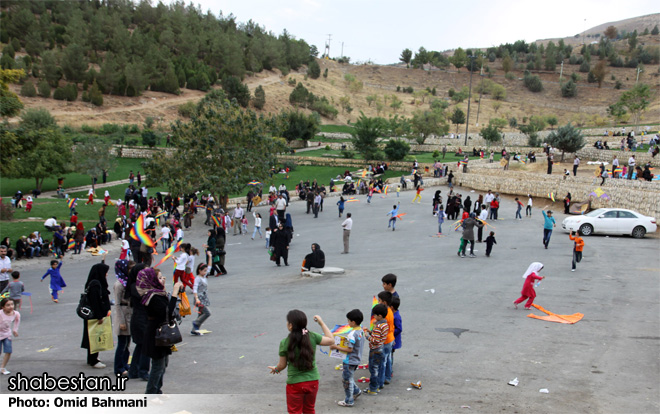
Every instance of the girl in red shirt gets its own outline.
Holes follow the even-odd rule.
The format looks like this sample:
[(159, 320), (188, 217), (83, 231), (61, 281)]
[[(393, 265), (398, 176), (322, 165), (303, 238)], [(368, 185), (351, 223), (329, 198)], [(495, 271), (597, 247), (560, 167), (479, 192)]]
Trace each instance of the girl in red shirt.
[(537, 274), (543, 269), (544, 265), (539, 262), (533, 262), (528, 268), (523, 277), (525, 280), (521, 293), (521, 297), (513, 302), (515, 308), (518, 309), (517, 305), (527, 299), (527, 301), (525, 305), (525, 309), (529, 310), (536, 296), (536, 293), (534, 289), (534, 284), (535, 280), (541, 280), (545, 278)]

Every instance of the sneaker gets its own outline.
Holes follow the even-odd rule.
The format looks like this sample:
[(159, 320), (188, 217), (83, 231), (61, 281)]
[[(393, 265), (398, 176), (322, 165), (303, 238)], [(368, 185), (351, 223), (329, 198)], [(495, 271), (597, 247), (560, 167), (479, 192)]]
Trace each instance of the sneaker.
[(476, 255), (475, 255), (471, 253), (469, 256), (471, 257), (469, 258), (476, 258)]
[(517, 302), (516, 304), (514, 300), (513, 304), (515, 309), (518, 309)]
[(572, 272), (575, 272), (575, 269), (571, 269)]
[(390, 381), (386, 380), (384, 380), (384, 385), (389, 385), (390, 383)]
[(190, 334), (194, 336), (202, 336), (202, 334), (196, 330), (191, 330)]
[(345, 402), (346, 401), (338, 401), (338, 405), (340, 406), (347, 407), (353, 407), (354, 404), (350, 404)]
[(191, 330), (195, 331), (198, 331), (200, 327), (193, 321), (192, 324), (193, 329)]
[(463, 254), (460, 255), (461, 258), (465, 258), (467, 256)]
[(362, 392), (365, 394), (370, 395), (378, 395), (378, 391), (371, 391), (370, 389), (366, 389)]
[[(3, 375), (9, 375), (11, 372), (5, 369), (6, 368), (1, 368), (0, 371)], [(359, 396), (361, 394), (360, 392)]]
[(359, 393), (354, 395), (353, 396), (354, 400), (355, 400), (363, 394), (363, 393), (358, 387)]
[(460, 252), (457, 252), (457, 254), (460, 258), (461, 256)]
[(106, 368), (106, 365), (99, 361), (100, 362), (98, 362), (94, 365), (91, 367), (97, 369), (101, 369)]

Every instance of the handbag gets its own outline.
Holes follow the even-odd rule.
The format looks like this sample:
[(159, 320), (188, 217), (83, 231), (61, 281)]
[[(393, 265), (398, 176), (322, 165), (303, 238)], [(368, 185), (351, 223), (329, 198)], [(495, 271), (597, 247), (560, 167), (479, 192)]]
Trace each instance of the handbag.
[(87, 288), (81, 295), (78, 306), (77, 307), (76, 312), (79, 317), (84, 320), (88, 320), (93, 319), (93, 312), (89, 303), (89, 300), (87, 296)]
[(169, 347), (178, 343), (182, 342), (182, 337), (178, 326), (175, 321), (170, 321), (169, 310), (167, 313), (166, 322), (164, 323), (157, 329), (155, 339), (155, 346)]
[(112, 322), (110, 317), (106, 317), (99, 323), (98, 319), (87, 320), (87, 326), (89, 341), (89, 353), (91, 354), (114, 349), (112, 329)]
[(185, 292), (182, 292), (179, 296), (179, 297), (181, 301), (179, 305), (179, 312), (180, 316), (185, 316), (190, 315), (192, 314), (189, 300)]

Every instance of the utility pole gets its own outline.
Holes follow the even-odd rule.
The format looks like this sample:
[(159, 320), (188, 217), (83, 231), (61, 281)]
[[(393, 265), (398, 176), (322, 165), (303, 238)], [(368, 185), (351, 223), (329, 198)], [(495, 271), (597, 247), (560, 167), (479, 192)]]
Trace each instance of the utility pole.
[(324, 55), (325, 53), (326, 58), (329, 58), (330, 50), (330, 46), (331, 38), (332, 34), (328, 34), (328, 40), (326, 41)]
[(564, 63), (562, 59), (560, 71), (560, 76), (559, 80), (560, 84), (561, 84), (563, 72), (563, 65)]
[(480, 86), (481, 84), (480, 91), (478, 106), (478, 109), (476, 121), (476, 125), (477, 127), (479, 126), (479, 122), (480, 106), (482, 97), (483, 89), (483, 64), (482, 62), (480, 74), (481, 80)]
[(342, 40), (341, 53), (341, 54), (342, 59), (344, 55), (343, 52), (344, 42)]
[(637, 69), (636, 82), (635, 84), (637, 84), (639, 79), (639, 75), (642, 70), (639, 66)]
[(470, 110), (471, 96), (472, 75), (473, 73), (472, 69), (473, 69), (474, 60), (477, 56), (472, 55), (467, 58), (471, 59), (470, 66), (470, 81), (469, 85), (468, 104), (467, 114), (466, 125), (466, 131), (465, 136), (464, 145), (467, 146), (468, 135), (469, 121)]

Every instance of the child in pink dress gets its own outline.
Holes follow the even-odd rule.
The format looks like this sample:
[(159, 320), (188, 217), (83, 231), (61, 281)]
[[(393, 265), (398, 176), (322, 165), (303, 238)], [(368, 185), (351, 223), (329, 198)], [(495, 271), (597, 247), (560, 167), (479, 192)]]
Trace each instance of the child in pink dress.
[(525, 309), (530, 309), (533, 302), (536, 296), (536, 293), (534, 289), (534, 284), (535, 280), (541, 280), (545, 277), (537, 275), (544, 267), (542, 263), (538, 262), (533, 262), (528, 268), (523, 277), (525, 280), (521, 294), (521, 297), (513, 302), (515, 308), (517, 309), (517, 305), (524, 301), (526, 299), (528, 299), (525, 305)]

